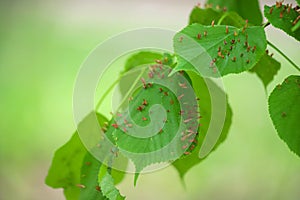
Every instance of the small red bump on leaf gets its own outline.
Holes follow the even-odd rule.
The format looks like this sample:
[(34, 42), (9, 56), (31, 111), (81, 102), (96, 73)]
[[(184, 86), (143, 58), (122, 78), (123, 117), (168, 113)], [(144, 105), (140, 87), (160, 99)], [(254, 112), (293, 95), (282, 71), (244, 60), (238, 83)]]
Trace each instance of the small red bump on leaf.
[(182, 149), (186, 149), (188, 146), (189, 145), (186, 145), (182, 146)]
[(200, 40), (202, 36), (200, 33), (198, 33), (197, 38)]
[(168, 92), (164, 92), (164, 95), (167, 96), (168, 96)]
[(188, 152), (184, 152), (185, 155), (190, 155), (192, 153)]
[(112, 124), (113, 127), (117, 129), (118, 128), (118, 124), (114, 123), (116, 124)]
[(179, 83), (179, 86), (182, 88), (186, 89), (187, 88), (186, 83)]
[(77, 184), (76, 186), (79, 188), (83, 189), (87, 187), (86, 186), (82, 184)]
[(296, 24), (300, 19), (300, 15), (293, 21), (293, 25), (297, 25)]
[(273, 8), (272, 6), (269, 12), (269, 14), (272, 14), (273, 10)]
[(180, 44), (183, 40), (183, 37), (181, 36), (179, 39)]
[(86, 162), (85, 165), (90, 166), (91, 164), (91, 162)]
[(214, 27), (215, 23), (214, 19), (211, 24), (212, 27)]
[(144, 105), (144, 106), (148, 105), (148, 103), (144, 98), (143, 101), (142, 105)]
[(146, 117), (142, 117), (142, 120), (145, 121), (148, 119)]
[(248, 65), (250, 62), (249, 58), (246, 62)]
[(190, 118), (185, 120), (182, 122), (186, 123), (190, 122), (192, 119), (193, 118)]
[(163, 92), (163, 89), (161, 88), (159, 88), (160, 92)]
[(138, 106), (137, 110), (140, 111), (144, 110), (143, 109), (143, 107), (142, 106)]
[(178, 100), (181, 100), (184, 96), (184, 94), (183, 94), (179, 96), (178, 95)]
[(156, 60), (154, 61), (158, 64), (162, 64), (162, 61), (160, 60)]
[(225, 39), (223, 43), (225, 44), (223, 45), (227, 45), (227, 41)]
[(292, 5), (291, 3), (288, 7), (287, 13), (290, 13), (291, 7), (292, 9)]
[(172, 105), (174, 104), (174, 100), (172, 98), (170, 101), (171, 106)]
[(96, 186), (95, 189), (100, 192), (101, 190), (100, 186)]
[(278, 17), (283, 18), (283, 12), (280, 12), (280, 16)]
[(207, 31), (204, 31), (204, 35), (205, 37), (209, 34), (208, 33)]
[(233, 57), (232, 60), (234, 62), (236, 62), (236, 57)]
[(229, 29), (227, 25), (226, 27), (226, 31), (225, 31), (227, 35), (229, 33)]

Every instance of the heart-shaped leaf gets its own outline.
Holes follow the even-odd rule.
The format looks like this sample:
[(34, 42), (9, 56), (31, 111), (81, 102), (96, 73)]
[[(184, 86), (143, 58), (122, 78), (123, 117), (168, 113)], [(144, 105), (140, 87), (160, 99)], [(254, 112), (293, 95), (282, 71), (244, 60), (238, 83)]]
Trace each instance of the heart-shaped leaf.
[(300, 117), (300, 76), (293, 75), (286, 78), (284, 82), (276, 87), (271, 94), (269, 98), (269, 112), (274, 125), (278, 133), (280, 138), (285, 141), (289, 148), (299, 156), (300, 156), (300, 131), (299, 127)]
[(188, 71), (193, 71), (203, 76), (217, 77), (232, 73), (238, 73), (249, 70), (256, 65), (256, 64), (264, 54), (267, 44), (265, 33), (263, 27), (244, 27), (240, 29), (230, 26), (218, 25), (220, 26), (205, 26), (198, 24), (193, 24), (188, 26), (174, 36), (174, 48), (178, 63), (174, 70), (175, 71), (185, 70)]

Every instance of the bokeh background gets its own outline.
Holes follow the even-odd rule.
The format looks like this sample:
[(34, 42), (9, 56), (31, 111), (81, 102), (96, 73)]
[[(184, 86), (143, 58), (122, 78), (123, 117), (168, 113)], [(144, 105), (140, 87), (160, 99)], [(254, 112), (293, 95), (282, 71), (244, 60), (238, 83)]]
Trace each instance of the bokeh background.
[[(93, 48), (110, 36), (129, 29), (144, 27), (160, 27), (179, 30), (187, 24), (189, 13), (195, 4), (204, 1), (156, 0), (149, 1), (93, 0), (40, 1), (36, 0), (1, 0), (0, 5), (0, 111), (1, 115), (0, 126), (0, 200), (64, 200), (62, 191), (49, 188), (43, 183), (54, 152), (60, 146), (67, 141), (75, 129), (72, 112), (72, 92), (77, 73), (81, 64)], [(174, 199), (187, 200), (210, 199), (300, 199), (300, 158), (293, 154), (277, 135), (268, 116), (266, 94), (262, 84), (254, 74), (244, 73), (240, 75), (231, 75), (223, 78), (234, 114), (232, 127), (228, 139), (218, 150), (210, 155), (206, 160), (189, 171), (185, 178), (186, 186), (182, 184), (176, 171), (171, 167), (154, 173), (141, 176), (137, 187), (133, 188), (133, 177), (129, 175), (119, 186), (121, 192), (130, 200)], [(267, 31), (268, 38), (300, 66), (300, 47), (297, 41), (270, 27)], [(275, 58), (282, 62), (282, 68), (272, 84), (267, 88), (268, 93), (289, 74), (300, 74), (272, 50), (275, 54)], [(273, 0), (260, 3), (273, 4)]]

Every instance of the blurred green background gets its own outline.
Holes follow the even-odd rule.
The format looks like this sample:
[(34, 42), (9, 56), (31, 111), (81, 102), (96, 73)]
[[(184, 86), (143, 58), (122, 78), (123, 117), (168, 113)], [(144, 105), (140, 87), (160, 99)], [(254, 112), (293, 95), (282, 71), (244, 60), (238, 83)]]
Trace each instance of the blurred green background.
[[(0, 109), (1, 114), (0, 129), (0, 200), (63, 200), (62, 190), (53, 190), (43, 183), (55, 149), (67, 141), (75, 129), (72, 112), (72, 92), (77, 73), (81, 64), (92, 49), (111, 35), (130, 29), (144, 27), (159, 27), (179, 30), (187, 24), (189, 13), (197, 1), (164, 0), (142, 1), (133, 0), (129, 1), (111, 0), (95, 1), (91, 0), (59, 1), (24, 1), (13, 0), (0, 2)], [(176, 199), (188, 200), (213, 199), (300, 199), (300, 159), (279, 139), (268, 117), (266, 95), (262, 84), (254, 74), (244, 73), (240, 75), (231, 75), (223, 78), (234, 114), (232, 127), (228, 138), (225, 143), (204, 162), (192, 169), (186, 176), (186, 187), (184, 188), (175, 170), (171, 167), (154, 173), (141, 176), (137, 187), (133, 188), (133, 178), (130, 174), (119, 187), (121, 191), (129, 200)], [(300, 64), (300, 48), (297, 42), (280, 31), (267, 27), (267, 34), (271, 41), (280, 47), (291, 59)], [(268, 89), (268, 93), (288, 75), (298, 73), (272, 49), (275, 58), (282, 62), (282, 69)], [(263, 3), (272, 4), (273, 1), (264, 1)]]

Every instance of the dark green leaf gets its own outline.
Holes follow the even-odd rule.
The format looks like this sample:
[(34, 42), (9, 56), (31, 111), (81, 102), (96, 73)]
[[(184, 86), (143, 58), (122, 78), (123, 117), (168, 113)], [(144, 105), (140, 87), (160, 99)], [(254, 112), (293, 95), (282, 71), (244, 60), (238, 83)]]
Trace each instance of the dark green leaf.
[(262, 22), (262, 13), (261, 13), (258, 0), (208, 0), (207, 3), (212, 5), (214, 8), (218, 6), (220, 7), (224, 7), (229, 11), (234, 11), (238, 13), (242, 18), (250, 20), (249, 21), (249, 22), (255, 25), (260, 25)]
[(101, 162), (94, 158), (90, 153), (86, 153), (86, 155), (83, 161), (82, 167), (81, 170), (81, 183), (80, 181), (81, 190), (79, 200), (104, 200), (106, 199), (103, 195), (100, 189), (98, 182), (98, 174), (101, 166)]
[(188, 26), (174, 36), (174, 48), (178, 63), (174, 71), (178, 71), (182, 70), (189, 71), (193, 71), (203, 76), (216, 77), (223, 76), (230, 73), (239, 73), (250, 69), (256, 65), (256, 64), (264, 54), (267, 44), (265, 33), (263, 28), (254, 26), (247, 28), (243, 28), (239, 29), (231, 26), (227, 27), (223, 25), (215, 26), (205, 26), (198, 24), (193, 24)]
[(273, 80), (274, 76), (276, 75), (280, 68), (280, 63), (267, 54), (265, 54), (260, 60), (250, 71), (256, 73), (256, 75), (260, 78), (263, 83), (265, 88), (267, 87), (269, 83)]
[(198, 23), (204, 25), (210, 25), (214, 19), (215, 23), (216, 22), (220, 19), (223, 14), (224, 13), (215, 10), (211, 8), (204, 9), (198, 8), (200, 7), (195, 7), (192, 11), (190, 15), (189, 24)]
[(297, 29), (293, 31), (293, 29), (297, 22), (297, 17), (299, 21), (299, 18), (300, 14), (292, 8), (286, 5), (282, 5), (278, 4), (271, 7), (267, 6), (264, 7), (264, 12), (265, 16), (268, 20), (273, 26), (282, 30), (288, 34), (289, 35), (293, 37), (297, 40), (300, 41), (300, 29)]
[[(213, 92), (215, 96), (220, 97), (219, 99), (223, 99), (221, 97), (225, 95), (223, 91), (212, 81), (209, 79), (204, 80), (203, 78), (196, 74), (191, 72), (189, 75), (192, 80), (193, 86), (195, 90), (196, 95), (200, 98), (199, 106), (202, 118), (201, 119), (201, 125), (199, 129), (199, 134), (198, 139), (199, 143), (195, 150), (193, 151), (191, 155), (182, 158), (175, 161), (173, 165), (179, 173), (181, 178), (183, 178), (187, 171), (200, 162), (206, 158), (199, 159), (199, 152), (202, 146), (209, 127), (211, 122), (212, 117), (217, 121), (223, 121), (224, 117), (222, 113), (217, 113), (216, 115), (212, 116), (212, 110), (212, 106), (217, 110), (220, 110), (223, 105), (222, 103), (218, 102), (212, 105), (211, 101), (211, 95), (210, 91)], [(218, 140), (213, 149), (214, 151), (226, 138), (231, 124), (232, 112), (230, 107), (228, 103), (227, 103), (225, 120), (221, 134)], [(208, 85), (210, 89), (208, 91)]]
[(300, 76), (292, 75), (285, 79), (285, 81), (280, 85), (279, 85), (274, 89), (269, 98), (269, 112), (274, 125), (278, 133), (280, 138), (285, 141), (289, 148), (299, 156), (300, 156), (300, 131), (299, 127), (300, 117)]
[(211, 25), (213, 20), (214, 22), (215, 20), (215, 24), (219, 23), (220, 20), (220, 25), (227, 25), (234, 26), (239, 28), (243, 27), (246, 23), (244, 19), (241, 17), (235, 12), (223, 12), (217, 11), (211, 8), (204, 9), (198, 8), (200, 7), (195, 7), (192, 12), (190, 16), (189, 24), (198, 23), (204, 25)]

